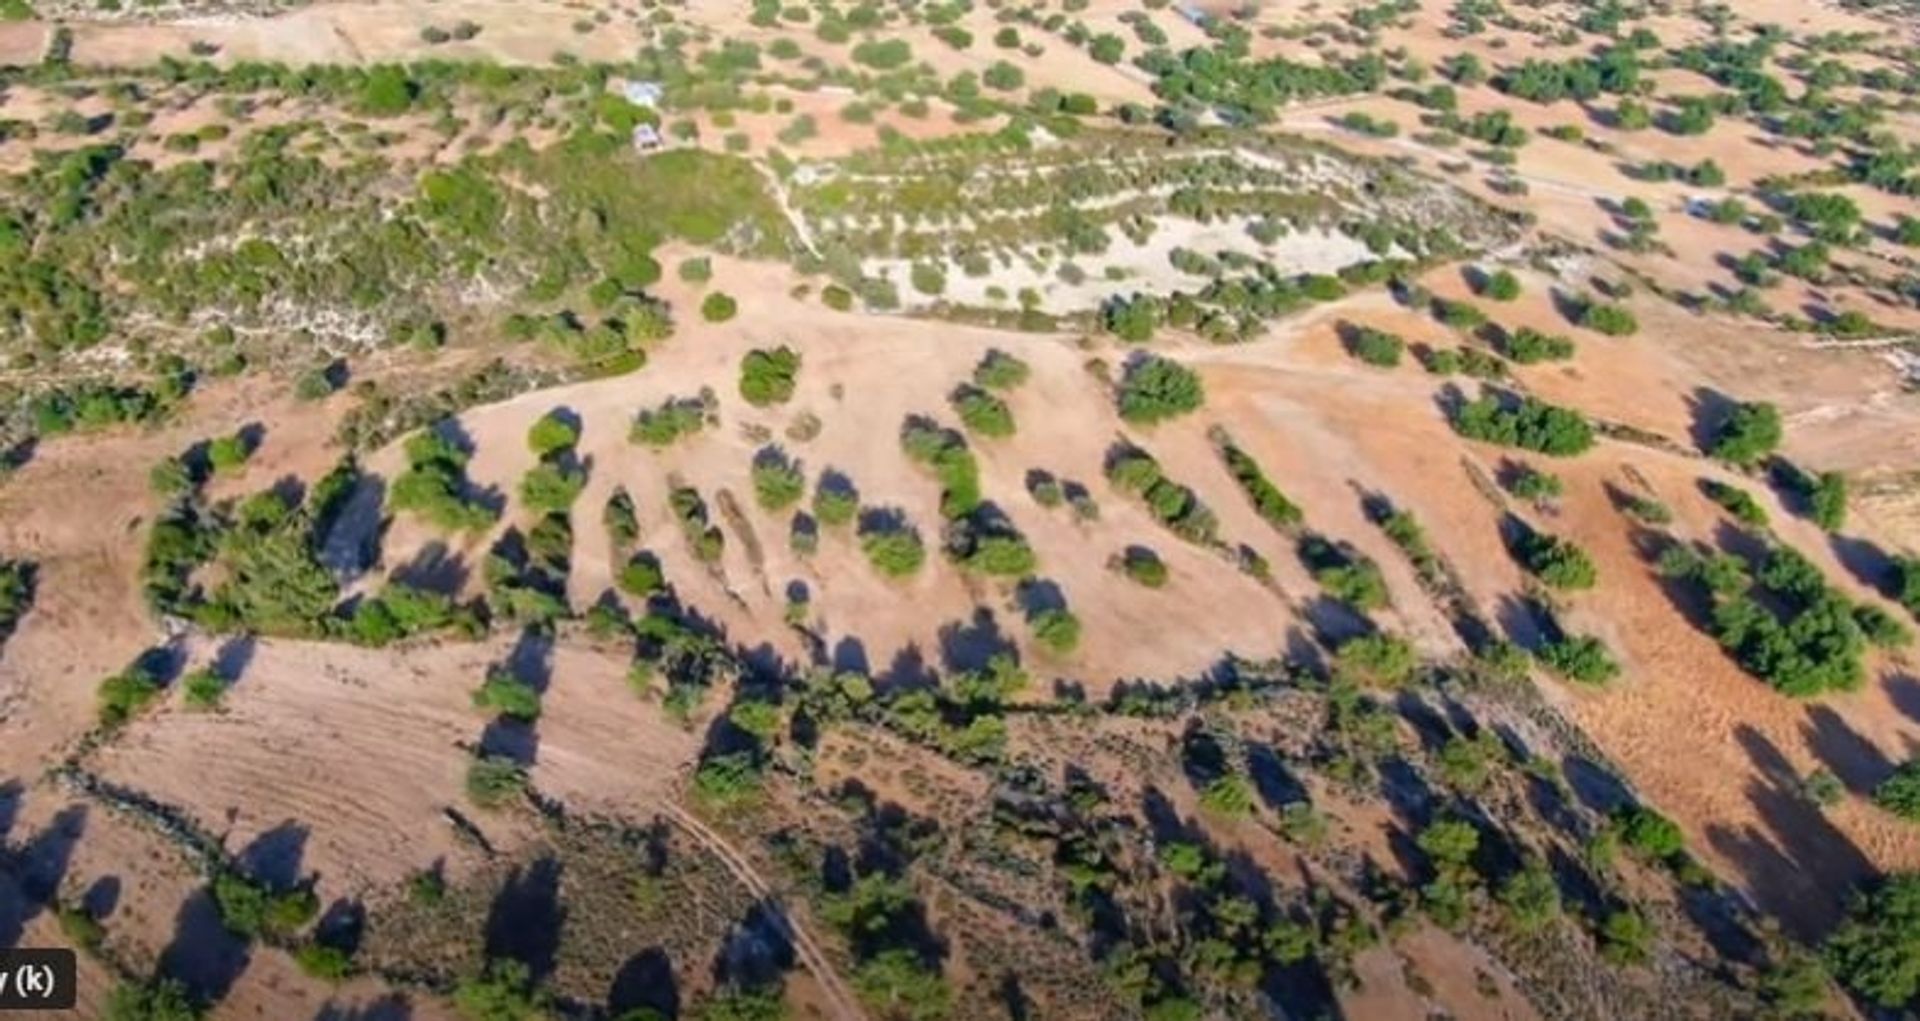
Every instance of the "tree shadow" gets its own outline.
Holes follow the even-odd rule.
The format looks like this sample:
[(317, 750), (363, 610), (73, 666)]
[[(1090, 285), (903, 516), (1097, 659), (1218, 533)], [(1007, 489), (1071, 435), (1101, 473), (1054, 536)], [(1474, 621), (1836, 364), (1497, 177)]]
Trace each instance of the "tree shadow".
[(410, 1001), (403, 993), (388, 993), (368, 1003), (352, 1005), (328, 1003), (314, 1016), (313, 1021), (410, 1021), (413, 1015), (413, 1008)]
[[(1920, 680), (1905, 672), (1888, 676), (1882, 684), (1894, 708), (1911, 721), (1920, 722)], [(0, 835), (4, 835), (4, 825), (0, 825)]]
[(251, 962), (251, 950), (247, 941), (236, 936), (227, 929), (210, 889), (202, 887), (189, 894), (176, 913), (173, 937), (158, 958), (157, 975), (179, 981), (195, 1002), (210, 1007), (224, 999)]
[(917, 643), (910, 642), (897, 651), (892, 662), (884, 672), (875, 676), (876, 687), (886, 693), (933, 689), (938, 687), (939, 679), (937, 675), (927, 663)]
[(391, 575), (391, 580), (409, 586), (450, 596), (457, 596), (466, 584), (470, 574), (463, 557), (453, 553), (445, 543), (436, 540), (425, 545), (410, 562), (395, 569)]
[[(1855, 730), (1830, 706), (1814, 705), (1808, 708), (1800, 733), (1808, 749), (1821, 764), (1853, 792), (1867, 796), (1892, 773), (1895, 765), (1888, 756), (1869, 740)], [(1789, 781), (1798, 779), (1789, 775)]]
[(1840, 920), (1847, 895), (1857, 883), (1875, 874), (1874, 868), (1854, 844), (1827, 820), (1823, 813), (1800, 793), (1792, 766), (1772, 742), (1749, 725), (1736, 728), (1736, 737), (1755, 767), (1745, 791), (1761, 822), (1758, 827), (1709, 826), (1708, 843), (1739, 870), (1750, 893), (1762, 909), (1780, 918), (1788, 933), (1803, 941), (1816, 941)]
[(1001, 629), (992, 611), (984, 607), (975, 607), (970, 622), (950, 622), (941, 627), (938, 637), (942, 665), (948, 670), (966, 672), (984, 669), (996, 656), (1017, 655), (1017, 648)]
[(119, 906), (123, 885), (122, 880), (117, 876), (104, 876), (91, 883), (81, 896), (80, 903), (81, 910), (89, 917), (97, 921), (102, 921), (111, 917)]
[(1895, 559), (1876, 544), (1859, 538), (1829, 533), (1828, 541), (1835, 558), (1858, 581), (1886, 598), (1898, 600), (1902, 578), (1902, 573)]
[(1691, 417), (1689, 436), (1697, 448), (1703, 451), (1710, 450), (1721, 429), (1737, 407), (1739, 403), (1727, 395), (1710, 387), (1695, 387), (1685, 402)]
[(357, 953), (364, 939), (367, 922), (367, 912), (363, 904), (356, 899), (340, 898), (332, 902), (321, 914), (313, 929), (313, 937), (316, 943), (338, 949), (350, 956)]
[(532, 687), (536, 691), (544, 695), (549, 688), (552, 678), (555, 637), (544, 628), (528, 627), (523, 629), (504, 659), (498, 664), (498, 668), (517, 680)]
[(539, 738), (536, 729), (530, 724), (503, 716), (491, 720), (483, 729), (478, 742), (477, 751), (481, 756), (506, 759), (524, 768), (532, 768), (538, 761)]
[(516, 867), (507, 877), (493, 898), (484, 929), (485, 956), (488, 960), (509, 959), (525, 965), (535, 986), (542, 983), (552, 974), (560, 946), (563, 926), (567, 913), (560, 896), (561, 865), (555, 858), (543, 857), (524, 867)]
[(1272, 746), (1261, 742), (1249, 742), (1246, 747), (1248, 774), (1258, 796), (1271, 808), (1278, 810), (1294, 803), (1309, 801), (1307, 789), (1288, 767)]
[(778, 906), (769, 901), (759, 901), (749, 907), (746, 913), (727, 933), (713, 963), (712, 974), (716, 985), (754, 988), (777, 985), (794, 965), (795, 955), (786, 921)]
[(76, 804), (64, 808), (16, 852), (0, 846), (0, 950), (18, 945), (27, 924), (54, 902), (71, 863), (73, 852), (85, 831), (88, 813), (87, 806)]
[(1562, 761), (1562, 773), (1575, 797), (1591, 811), (1602, 816), (1609, 816), (1617, 811), (1637, 804), (1637, 800), (1621, 778), (1611, 770), (1581, 755), (1567, 754)]
[(253, 635), (239, 635), (225, 641), (216, 652), (210, 665), (211, 670), (230, 686), (236, 683), (242, 678), (256, 651), (257, 641)]
[(844, 636), (834, 643), (829, 660), (830, 667), (837, 672), (871, 675), (871, 668), (864, 642), (856, 636)]
[(363, 473), (357, 484), (334, 515), (321, 541), (316, 559), (336, 578), (343, 581), (359, 577), (379, 561), (382, 540), (388, 519), (385, 514), (386, 482), (381, 476)]
[(680, 1000), (676, 976), (668, 953), (661, 947), (652, 947), (635, 954), (624, 963), (616, 974), (607, 993), (607, 1011), (617, 1017), (636, 1010), (650, 1010), (669, 1021), (680, 1015)]
[(234, 856), (233, 865), (241, 873), (274, 890), (285, 891), (298, 888), (305, 881), (301, 871), (306, 844), (311, 831), (305, 825), (289, 819), (258, 835)]

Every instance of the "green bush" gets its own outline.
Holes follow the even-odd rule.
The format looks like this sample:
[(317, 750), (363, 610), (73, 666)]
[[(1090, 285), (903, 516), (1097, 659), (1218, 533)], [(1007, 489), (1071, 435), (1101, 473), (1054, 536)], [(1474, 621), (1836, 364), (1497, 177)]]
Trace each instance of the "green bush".
[(476, 708), (497, 713), (501, 716), (523, 722), (531, 722), (538, 719), (541, 711), (541, 698), (538, 690), (528, 683), (503, 670), (495, 670), (490, 672), (479, 689), (471, 697)]
[(708, 294), (701, 303), (701, 315), (704, 320), (711, 323), (721, 323), (733, 319), (738, 312), (737, 301), (729, 295), (716, 291)]
[(949, 401), (969, 432), (987, 438), (997, 439), (1011, 436), (1017, 431), (1012, 413), (1007, 403), (989, 391), (969, 385), (963, 385), (951, 393)]
[(1898, 873), (1856, 895), (1846, 921), (1827, 940), (1823, 955), (1835, 978), (1864, 1000), (1892, 1011), (1911, 1006), (1920, 990), (1920, 873)]
[(804, 473), (785, 453), (773, 447), (767, 447), (756, 456), (752, 468), (752, 477), (757, 503), (767, 511), (779, 511), (797, 504), (805, 494), (806, 482)]
[(784, 346), (771, 350), (757, 349), (749, 352), (742, 360), (739, 388), (742, 397), (757, 408), (786, 402), (793, 396), (797, 375), (801, 367), (801, 356), (790, 348)]
[(1636, 318), (1623, 306), (1588, 300), (1579, 314), (1579, 325), (1607, 336), (1628, 336), (1636, 333), (1639, 327)]
[(1525, 568), (1553, 588), (1568, 590), (1582, 590), (1592, 588), (1597, 580), (1597, 567), (1584, 550), (1567, 540), (1535, 531), (1519, 542), (1517, 552)]
[(1505, 337), (1501, 346), (1502, 354), (1520, 364), (1535, 364), (1543, 361), (1568, 359), (1574, 355), (1576, 349), (1573, 341), (1563, 336), (1543, 333), (1528, 327), (1522, 327)]
[(1747, 524), (1764, 527), (1769, 523), (1769, 516), (1765, 509), (1751, 493), (1741, 487), (1716, 480), (1705, 480), (1702, 484), (1702, 489), (1711, 500), (1725, 509), (1737, 519)]
[(859, 492), (843, 479), (835, 479), (832, 485), (824, 475), (816, 487), (811, 507), (814, 518), (824, 527), (838, 527), (852, 522), (858, 511)]
[(1148, 355), (1134, 362), (1127, 372), (1120, 389), (1119, 408), (1121, 417), (1131, 424), (1151, 425), (1198, 410), (1205, 400), (1200, 378), (1188, 368), (1164, 358)]
[(1908, 821), (1920, 822), (1920, 759), (1913, 759), (1901, 764), (1873, 790), (1873, 800), (1877, 805)]
[(552, 462), (542, 462), (527, 471), (519, 484), (518, 495), (523, 508), (534, 514), (565, 514), (571, 507), (587, 483), (585, 471)]
[(1543, 645), (1536, 654), (1544, 666), (1557, 675), (1586, 684), (1602, 684), (1618, 676), (1622, 670), (1604, 643), (1593, 636), (1567, 636)]
[(580, 436), (578, 425), (558, 413), (550, 413), (543, 416), (530, 427), (528, 435), (528, 446), (537, 458), (544, 460), (573, 448)]
[(1410, 642), (1396, 635), (1378, 632), (1350, 639), (1339, 646), (1335, 658), (1336, 671), (1342, 675), (1379, 686), (1394, 687), (1404, 684), (1412, 678), (1418, 666), (1418, 656)]
[(1526, 449), (1555, 456), (1575, 456), (1591, 448), (1594, 441), (1592, 426), (1579, 413), (1526, 396), (1511, 408), (1496, 394), (1490, 392), (1460, 408), (1453, 418), (1454, 429), (1469, 439)]
[(1782, 421), (1777, 407), (1767, 402), (1743, 402), (1736, 406), (1725, 422), (1718, 428), (1707, 452), (1713, 457), (1743, 467), (1750, 467), (1760, 462), (1777, 448), (1783, 437)]
[(998, 349), (991, 349), (974, 368), (973, 381), (979, 387), (990, 390), (1009, 390), (1020, 386), (1029, 378), (1030, 368), (1025, 361)]
[(1042, 647), (1055, 654), (1064, 655), (1072, 652), (1079, 644), (1081, 633), (1081, 623), (1072, 612), (1064, 608), (1048, 608), (1029, 615), (1028, 623), (1034, 638)]
[(432, 430), (425, 430), (407, 440), (406, 451), (409, 467), (395, 479), (388, 493), (388, 498), (395, 510), (416, 513), (441, 529), (457, 531), (479, 531), (491, 526), (499, 516), (493, 509), (464, 495), (467, 488), (464, 471), (469, 455)]
[(465, 783), (466, 794), (476, 806), (485, 809), (499, 808), (524, 793), (529, 782), (525, 768), (509, 757), (476, 754), (469, 762)]
[(861, 536), (861, 548), (871, 564), (883, 575), (890, 578), (903, 578), (917, 573), (925, 561), (925, 547), (918, 533), (909, 526), (878, 528), (865, 529)]
[(1291, 530), (1303, 521), (1304, 513), (1271, 482), (1257, 462), (1249, 455), (1221, 435), (1218, 446), (1229, 470), (1253, 504), (1258, 514), (1271, 525), (1283, 531)]
[(1494, 300), (1506, 302), (1515, 300), (1520, 296), (1522, 289), (1517, 277), (1508, 270), (1501, 269), (1488, 276), (1482, 283), (1479, 293)]
[(1165, 564), (1155, 552), (1148, 548), (1135, 546), (1125, 551), (1121, 558), (1122, 568), (1129, 578), (1147, 588), (1156, 589), (1163, 587), (1168, 579), (1168, 570)]
[(337, 947), (315, 942), (301, 945), (295, 952), (296, 963), (305, 974), (323, 981), (336, 983), (345, 979), (352, 971), (351, 958), (345, 951)]
[(226, 680), (212, 670), (203, 668), (190, 673), (181, 681), (186, 703), (191, 709), (208, 710), (218, 708), (228, 686)]
[(706, 404), (700, 399), (668, 399), (655, 408), (642, 410), (636, 417), (629, 430), (629, 442), (659, 448), (669, 446), (681, 438), (698, 432), (706, 426)]
[(137, 663), (124, 670), (103, 680), (98, 689), (98, 717), (102, 725), (109, 728), (117, 727), (126, 722), (157, 698), (161, 692), (160, 682), (143, 664)]
[(1389, 332), (1368, 327), (1353, 327), (1350, 332), (1348, 343), (1349, 349), (1356, 358), (1370, 365), (1387, 368), (1395, 367), (1400, 363), (1406, 346), (1402, 338)]

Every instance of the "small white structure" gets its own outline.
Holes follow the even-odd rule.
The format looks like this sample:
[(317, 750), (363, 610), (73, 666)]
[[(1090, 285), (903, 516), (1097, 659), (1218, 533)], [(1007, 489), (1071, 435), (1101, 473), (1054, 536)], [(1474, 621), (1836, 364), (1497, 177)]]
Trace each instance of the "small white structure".
[(661, 148), (665, 141), (655, 126), (648, 124), (635, 125), (632, 131), (631, 138), (633, 150), (645, 152)]
[(663, 96), (663, 88), (658, 82), (646, 81), (627, 81), (622, 84), (621, 92), (625, 99), (638, 106), (653, 108), (657, 107)]

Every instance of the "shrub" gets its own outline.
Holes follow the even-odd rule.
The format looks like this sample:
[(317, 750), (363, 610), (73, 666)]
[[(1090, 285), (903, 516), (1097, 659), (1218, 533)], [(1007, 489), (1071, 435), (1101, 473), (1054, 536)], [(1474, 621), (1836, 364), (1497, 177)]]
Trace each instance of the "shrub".
[(1847, 506), (1847, 486), (1845, 476), (1834, 470), (1817, 475), (1807, 495), (1811, 516), (1815, 523), (1827, 531), (1836, 531), (1844, 525)]
[(1524, 566), (1548, 585), (1558, 589), (1581, 590), (1592, 588), (1597, 580), (1597, 568), (1586, 552), (1570, 541), (1535, 531), (1520, 542), (1518, 552)]
[(816, 486), (811, 508), (814, 518), (823, 526), (836, 527), (851, 523), (858, 511), (858, 492), (849, 483), (837, 478), (830, 486), (828, 477), (824, 476)]
[(252, 453), (251, 447), (244, 437), (236, 434), (216, 438), (210, 442), (207, 448), (207, 461), (215, 474), (226, 474), (246, 464)]
[(1349, 349), (1356, 358), (1370, 365), (1387, 368), (1396, 367), (1400, 362), (1405, 349), (1405, 341), (1395, 334), (1368, 327), (1356, 327), (1350, 332)]
[(348, 976), (352, 969), (351, 957), (340, 948), (315, 942), (301, 945), (295, 952), (296, 963), (305, 974), (323, 981), (340, 982)]
[(968, 432), (987, 438), (1004, 438), (1015, 434), (1016, 428), (1010, 408), (1003, 400), (986, 390), (965, 384), (951, 393), (949, 400)]
[(437, 527), (459, 531), (478, 531), (490, 526), (499, 517), (493, 509), (464, 495), (466, 484), (464, 469), (469, 455), (430, 429), (412, 436), (405, 445), (409, 467), (396, 478), (389, 491), (388, 498), (395, 509), (419, 514)]
[(1164, 563), (1155, 552), (1148, 548), (1135, 546), (1125, 551), (1121, 561), (1124, 572), (1132, 580), (1148, 588), (1155, 589), (1163, 587), (1168, 577), (1168, 571)]
[(1765, 509), (1751, 493), (1741, 487), (1716, 480), (1705, 480), (1702, 485), (1703, 491), (1711, 500), (1725, 509), (1737, 519), (1747, 524), (1763, 527), (1768, 524), (1769, 516)]
[(871, 564), (882, 574), (890, 578), (903, 578), (916, 573), (925, 561), (925, 547), (918, 533), (909, 526), (866, 529), (861, 536), (861, 547)]
[(1603, 642), (1593, 636), (1566, 636), (1543, 645), (1536, 654), (1544, 666), (1557, 675), (1587, 684), (1602, 684), (1618, 676), (1621, 669)]
[(569, 510), (587, 483), (584, 471), (551, 462), (543, 462), (529, 469), (520, 482), (518, 493), (522, 507), (535, 514), (563, 514)]
[(159, 680), (141, 663), (137, 663), (101, 682), (98, 692), (98, 716), (103, 727), (114, 728), (124, 723), (157, 698), (161, 691)]
[(473, 705), (480, 709), (495, 712), (504, 717), (524, 722), (532, 722), (539, 717), (541, 709), (540, 693), (532, 685), (503, 670), (497, 669), (489, 673), (482, 685), (472, 696)]
[(631, 496), (624, 486), (616, 486), (603, 507), (603, 524), (607, 531), (610, 543), (616, 550), (630, 546), (639, 539), (640, 529), (635, 506)]
[(1576, 349), (1573, 341), (1563, 336), (1543, 333), (1528, 327), (1522, 327), (1507, 336), (1501, 346), (1504, 355), (1521, 364), (1533, 364), (1550, 360), (1564, 360), (1572, 357)]
[(1601, 925), (1602, 953), (1608, 960), (1621, 965), (1637, 965), (1645, 963), (1650, 957), (1654, 931), (1650, 922), (1640, 913), (1627, 907), (1611, 913)]
[(1380, 686), (1399, 686), (1412, 678), (1418, 665), (1417, 653), (1405, 638), (1381, 632), (1353, 638), (1340, 645), (1336, 653), (1335, 665), (1338, 673)]
[(1046, 649), (1056, 654), (1064, 655), (1073, 651), (1079, 643), (1081, 632), (1081, 624), (1077, 617), (1066, 608), (1047, 608), (1031, 615), (1028, 622), (1035, 640)]
[(1777, 407), (1767, 402), (1741, 402), (1717, 430), (1708, 451), (1715, 458), (1743, 467), (1751, 467), (1772, 453), (1778, 446), (1783, 436), (1782, 420)]
[(769, 447), (762, 450), (755, 458), (752, 469), (752, 477), (757, 503), (767, 511), (779, 511), (798, 503), (805, 493), (806, 485), (805, 477), (798, 465), (776, 448)]
[(227, 687), (226, 680), (210, 669), (200, 669), (189, 674), (181, 681), (187, 706), (199, 710), (208, 710), (216, 708), (220, 705)]
[(739, 388), (743, 398), (756, 407), (764, 407), (786, 402), (793, 396), (797, 375), (801, 367), (801, 356), (787, 347), (783, 346), (772, 350), (757, 349), (749, 352), (742, 360)]
[(677, 275), (682, 281), (695, 284), (703, 284), (710, 280), (712, 275), (712, 266), (711, 261), (707, 256), (686, 258), (678, 265)]
[(934, 263), (916, 262), (910, 267), (909, 280), (912, 287), (922, 295), (937, 296), (943, 293), (946, 287), (946, 277), (944, 271)]
[(490, 809), (502, 806), (525, 791), (528, 780), (526, 770), (509, 756), (476, 754), (469, 762), (465, 783), (466, 792), (470, 800), (479, 808)]
[(537, 457), (543, 460), (574, 447), (580, 437), (579, 428), (574, 422), (556, 413), (551, 413), (538, 419), (528, 431), (528, 446)]
[(1128, 371), (1120, 389), (1119, 408), (1121, 417), (1128, 423), (1150, 425), (1186, 414), (1198, 409), (1205, 400), (1200, 378), (1189, 369), (1167, 359), (1150, 355), (1135, 361)]
[(736, 300), (729, 295), (717, 291), (708, 294), (703, 300), (701, 306), (702, 319), (712, 323), (722, 323), (734, 318), (738, 309)]
[(1630, 336), (1638, 331), (1637, 319), (1623, 306), (1589, 300), (1579, 313), (1579, 325), (1607, 336)]
[(973, 380), (977, 386), (991, 390), (1008, 390), (1018, 387), (1028, 379), (1031, 370), (1028, 364), (1019, 358), (998, 349), (991, 349), (974, 369)]
[(1909, 1006), (1920, 991), (1920, 873), (1897, 873), (1856, 896), (1847, 919), (1827, 941), (1824, 956), (1835, 977), (1849, 989), (1870, 1003), (1892, 1010)]
[(1531, 501), (1539, 501), (1558, 498), (1563, 494), (1564, 484), (1558, 476), (1525, 465), (1515, 474), (1510, 483), (1510, 490), (1517, 497)]
[(1497, 895), (1500, 904), (1506, 909), (1509, 920), (1523, 932), (1536, 932), (1544, 928), (1560, 915), (1561, 901), (1557, 882), (1551, 870), (1540, 862), (1531, 862), (1526, 867), (1510, 876), (1501, 886)]
[(1900, 765), (1876, 787), (1873, 793), (1873, 800), (1879, 806), (1908, 821), (1920, 822), (1920, 759), (1912, 759)]
[(1684, 835), (1677, 824), (1657, 811), (1645, 806), (1635, 806), (1621, 812), (1617, 818), (1622, 841), (1628, 848), (1650, 860), (1657, 861), (1669, 861), (1684, 852)]
[(629, 441), (658, 448), (668, 446), (684, 436), (692, 435), (706, 426), (706, 404), (698, 399), (669, 399), (655, 408), (642, 410), (636, 417), (629, 430)]
[(1289, 531), (1303, 522), (1304, 515), (1301, 509), (1281, 492), (1270, 480), (1256, 461), (1233, 443), (1222, 438), (1219, 448), (1229, 470), (1252, 503), (1257, 513), (1272, 526), (1283, 531)]
[(1462, 406), (1453, 417), (1454, 429), (1469, 439), (1528, 449), (1554, 456), (1572, 456), (1585, 452), (1595, 442), (1591, 425), (1578, 413), (1527, 396), (1511, 408), (1492, 392)]
[(1508, 270), (1502, 269), (1492, 274), (1483, 281), (1479, 293), (1494, 300), (1506, 302), (1515, 300), (1520, 296), (1522, 289), (1517, 277)]

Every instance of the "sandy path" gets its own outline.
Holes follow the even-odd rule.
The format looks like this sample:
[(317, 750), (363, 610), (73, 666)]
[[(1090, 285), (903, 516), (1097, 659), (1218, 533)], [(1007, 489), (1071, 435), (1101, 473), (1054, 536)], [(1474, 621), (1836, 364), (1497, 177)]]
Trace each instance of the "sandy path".
[(865, 1015), (807, 928), (786, 911), (773, 887), (764, 879), (748, 858), (723, 837), (679, 804), (670, 801), (663, 808), (669, 819), (714, 855), (734, 877), (754, 895), (793, 946), (804, 967), (810, 972), (827, 998), (833, 1017), (841, 1021), (864, 1021)]

